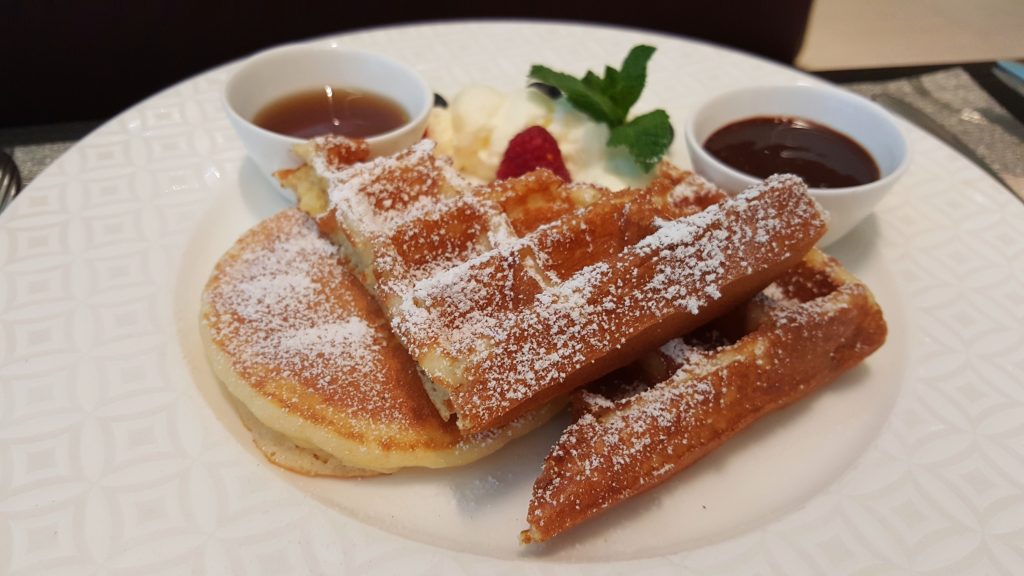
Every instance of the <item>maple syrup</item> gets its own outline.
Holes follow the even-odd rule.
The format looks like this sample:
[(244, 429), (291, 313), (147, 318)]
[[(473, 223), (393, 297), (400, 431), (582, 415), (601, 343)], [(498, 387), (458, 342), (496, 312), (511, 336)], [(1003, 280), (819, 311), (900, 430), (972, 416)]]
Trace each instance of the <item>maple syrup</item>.
[(805, 119), (788, 117), (755, 117), (730, 124), (714, 132), (704, 144), (708, 152), (729, 166), (753, 176), (764, 178), (777, 173), (791, 173), (800, 176), (811, 188), (826, 188), (855, 186), (879, 180), (880, 172), (876, 162), (860, 144), (848, 137), (828, 127)]
[(275, 100), (261, 109), (252, 120), (255, 124), (265, 129), (281, 134), (305, 139), (327, 134), (334, 134), (354, 138), (366, 138), (386, 133), (398, 128), (409, 122), (409, 115), (399, 104), (388, 98), (377, 94), (325, 85), (321, 87), (294, 93)]

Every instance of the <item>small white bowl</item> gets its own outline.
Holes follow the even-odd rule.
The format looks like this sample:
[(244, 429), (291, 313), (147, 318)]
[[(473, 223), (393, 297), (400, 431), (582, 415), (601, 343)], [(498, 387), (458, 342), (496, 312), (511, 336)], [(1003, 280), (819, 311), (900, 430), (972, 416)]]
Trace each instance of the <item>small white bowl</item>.
[(227, 82), (223, 96), (224, 106), (230, 122), (251, 158), (276, 189), (294, 200), (292, 192), (282, 189), (272, 175), (276, 171), (297, 166), (302, 162), (292, 151), (292, 147), (304, 140), (276, 133), (253, 124), (252, 119), (263, 107), (280, 98), (297, 92), (329, 85), (373, 93), (390, 98), (406, 111), (410, 121), (395, 130), (365, 139), (373, 156), (392, 154), (417, 142), (423, 135), (434, 100), (433, 93), (419, 74), (410, 67), (382, 55), (345, 48), (332, 41), (315, 41), (277, 47), (253, 55), (242, 64)]
[(812, 188), (808, 191), (830, 215), (828, 232), (818, 244), (823, 247), (842, 237), (867, 216), (904, 171), (908, 163), (908, 152), (905, 138), (892, 117), (885, 109), (867, 99), (843, 90), (828, 86), (796, 84), (745, 88), (721, 94), (702, 105), (690, 118), (686, 126), (686, 143), (695, 172), (705, 177), (730, 193), (735, 194), (752, 185), (759, 183), (761, 179), (739, 171), (725, 164), (710, 154), (703, 145), (714, 132), (728, 124), (755, 117), (776, 116), (804, 118), (831, 128), (853, 139), (868, 151), (879, 167), (881, 179), (863, 185), (837, 188)]

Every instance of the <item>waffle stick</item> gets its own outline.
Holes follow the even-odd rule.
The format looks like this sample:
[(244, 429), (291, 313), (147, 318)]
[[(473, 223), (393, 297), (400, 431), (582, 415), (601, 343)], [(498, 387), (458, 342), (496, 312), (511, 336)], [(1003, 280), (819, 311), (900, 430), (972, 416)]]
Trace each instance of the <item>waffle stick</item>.
[(529, 528), (521, 533), (522, 543), (543, 542), (621, 502), (654, 487), (683, 470), (764, 415), (800, 400), (858, 363), (885, 342), (886, 323), (870, 291), (835, 260), (814, 249), (799, 264), (742, 307), (690, 335), (674, 339), (636, 363), (609, 375), (574, 395), (575, 422), (568, 427), (547, 458), (535, 483), (528, 513)]
[(457, 413), (459, 428), (465, 433), (490, 429), (633, 360), (673, 334), (686, 333), (749, 298), (798, 261), (824, 233), (825, 221), (799, 178), (778, 176), (738, 197), (712, 204), (718, 192), (703, 194), (704, 203), (691, 201), (710, 187), (688, 173), (665, 167), (649, 189), (612, 192), (591, 186), (565, 185), (544, 170), (490, 186), (471, 187), (457, 176), (446, 159), (434, 157), (429, 140), (395, 156), (348, 166), (331, 163), (331, 139), (312, 142), (306, 160), (330, 192), (328, 207), (318, 218), (319, 226), (345, 251), (364, 284), (383, 306), (394, 331), (415, 358), (440, 411)]

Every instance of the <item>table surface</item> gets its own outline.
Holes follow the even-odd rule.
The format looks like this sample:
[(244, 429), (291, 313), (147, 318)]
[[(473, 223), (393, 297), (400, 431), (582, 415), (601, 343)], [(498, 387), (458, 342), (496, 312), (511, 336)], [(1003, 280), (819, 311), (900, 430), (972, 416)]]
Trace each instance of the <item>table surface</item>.
[(1024, 26), (1024, 3), (1019, 0), (864, 0), (814, 0), (803, 44), (795, 63), (802, 69), (811, 71), (903, 66), (914, 64), (981, 61), (1024, 57), (1024, 44), (1021, 40), (1021, 30)]
[[(365, 537), (365, 527), (317, 499), (323, 494), (375, 489), (379, 497), (346, 500), (399, 506), (410, 491), (404, 478), (400, 492), (381, 485), (334, 483), (315, 493), (296, 488), (302, 477), (256, 484), (250, 440), (209, 372), (194, 323), (210, 267), (241, 231), (283, 205), (271, 194), (248, 194), (262, 176), (244, 157), (218, 105), (227, 70), (170, 89), (107, 124), (69, 151), (3, 216), (4, 284), (6, 374), (22, 378), (0, 404), (6, 417), (0, 435), (11, 440), (3, 490), (20, 492), (18, 500), (4, 507), (11, 569), (88, 563), (87, 569), (132, 572), (132, 566), (216, 573), (250, 562), (252, 574), (292, 566), (380, 568), (443, 566), (450, 573), (475, 573), (493, 558), (465, 553), (437, 554), (437, 547), (398, 537)], [(1024, 215), (1018, 202), (949, 147), (901, 121), (915, 158), (899, 185), (864, 226), (834, 254), (872, 286), (890, 321), (892, 340), (859, 376), (867, 386), (847, 386), (822, 399), (834, 408), (810, 416), (842, 414), (861, 423), (869, 419), (841, 394), (878, 390), (897, 395), (896, 405), (874, 402), (880, 435), (858, 465), (781, 522), (720, 545), (650, 558), (646, 565), (666, 573), (778, 572), (811, 574), (953, 569), (960, 573), (1020, 573), (1024, 560), (1018, 543), (1023, 499), (1020, 416), (1024, 403), (1014, 377), (1024, 363), (1021, 348)], [(406, 39), (382, 32), (361, 37), (368, 49), (393, 49), (397, 56), (427, 63), (435, 89), (454, 90), (466, 83), (444, 54), (469, 53), (468, 78), (506, 78), (508, 73), (466, 47), (496, 43), (523, 47), (501, 65), (519, 71), (536, 61), (569, 62), (577, 46), (599, 61), (609, 61), (636, 41), (622, 30), (533, 30), (523, 43), (523, 30), (473, 27), (447, 37), (446, 53), (423, 53), (441, 35), (427, 28)], [(719, 492), (706, 521), (677, 523), (703, 531), (728, 508), (747, 515), (747, 502), (779, 502), (801, 476), (793, 466), (808, 465), (818, 474), (835, 474), (850, 461), (836, 456), (827, 467), (798, 440), (820, 442), (827, 431), (850, 439), (841, 426), (817, 426), (777, 444), (792, 460), (727, 458), (753, 472), (737, 476), (744, 490), (726, 490), (714, 463), (705, 484)], [(745, 82), (783, 82), (797, 73), (700, 45), (666, 43), (665, 52), (675, 56), (660, 69), (678, 72), (653, 99), (685, 113), (704, 97), (695, 78), (711, 93)], [(412, 501), (442, 503), (455, 517), (467, 488), (480, 487), (482, 476), (469, 474), (466, 483), (423, 481), (416, 486), (438, 497)], [(474, 514), (511, 502), (500, 521), (514, 535), (521, 509), (514, 501), (472, 498)], [(910, 78), (928, 86), (962, 85), (964, 70), (949, 69)], [(621, 538), (583, 540), (599, 558), (612, 558)], [(910, 80), (901, 78), (857, 84), (858, 89), (904, 89)], [(497, 547), (475, 516), (461, 533)], [(526, 569), (561, 574), (567, 567), (548, 556)], [(439, 506), (406, 506), (434, 529)], [(573, 572), (617, 573), (623, 565), (592, 563)], [(689, 509), (700, 515), (704, 501), (690, 486), (673, 494), (694, 499)], [(983, 92), (955, 89), (937, 97), (984, 96)], [(694, 519), (669, 506), (644, 511)], [(766, 458), (763, 443), (744, 456)], [(672, 525), (642, 522), (647, 531)], [(825, 442), (830, 457), (844, 452)], [(500, 573), (523, 573), (510, 563)], [(531, 473), (517, 486), (528, 492)], [(458, 550), (476, 550), (457, 539)], [(514, 454), (504, 460), (523, 468)]]

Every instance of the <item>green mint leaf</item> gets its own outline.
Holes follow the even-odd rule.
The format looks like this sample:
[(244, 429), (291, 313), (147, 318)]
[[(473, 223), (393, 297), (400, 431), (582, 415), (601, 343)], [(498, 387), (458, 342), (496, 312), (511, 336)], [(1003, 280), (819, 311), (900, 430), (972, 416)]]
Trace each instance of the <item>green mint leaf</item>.
[(674, 137), (674, 132), (666, 112), (660, 109), (635, 118), (629, 122), (612, 129), (607, 146), (625, 146), (635, 162), (648, 172), (655, 166), (671, 144)]
[(605, 93), (615, 105), (627, 111), (636, 103), (645, 86), (647, 65), (655, 50), (652, 46), (638, 45), (631, 50), (624, 60), (621, 71), (615, 73), (615, 83), (605, 83), (609, 90)]
[(561, 90), (572, 105), (598, 122), (603, 122), (611, 126), (620, 124), (624, 118), (624, 112), (619, 110), (604, 94), (594, 87), (587, 85), (594, 80), (583, 81), (564, 73), (557, 72), (541, 65), (535, 65), (530, 70), (529, 77), (535, 80), (549, 84)]
[(629, 107), (627, 106), (624, 107), (615, 102), (613, 96), (619, 89), (620, 77), (619, 72), (610, 66), (605, 66), (605, 75), (601, 82), (602, 92), (612, 100), (615, 105), (623, 111), (623, 121), (625, 118), (625, 114), (628, 113)]
[(603, 80), (592, 71), (588, 71), (581, 81), (589, 88), (600, 93), (604, 93), (603, 86)]
[(529, 75), (532, 79), (554, 86), (563, 92), (570, 104), (597, 122), (605, 123), (611, 130), (607, 146), (625, 146), (635, 162), (648, 172), (657, 164), (672, 142), (674, 133), (666, 111), (658, 110), (637, 117), (627, 123), (628, 111), (638, 100), (645, 86), (648, 62), (656, 50), (652, 46), (639, 45), (632, 48), (624, 60), (620, 71), (606, 65), (603, 78), (590, 70), (580, 79), (539, 65), (532, 66)]

